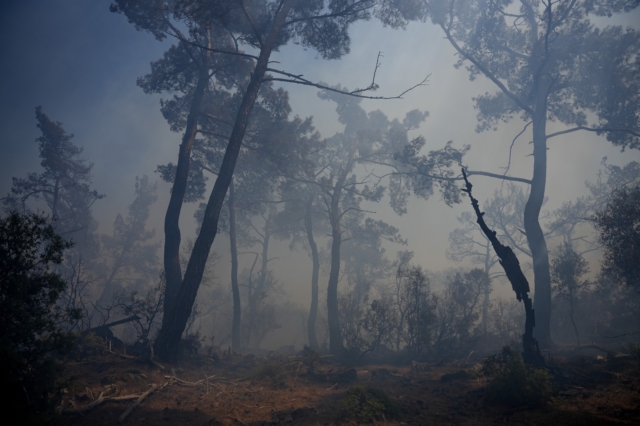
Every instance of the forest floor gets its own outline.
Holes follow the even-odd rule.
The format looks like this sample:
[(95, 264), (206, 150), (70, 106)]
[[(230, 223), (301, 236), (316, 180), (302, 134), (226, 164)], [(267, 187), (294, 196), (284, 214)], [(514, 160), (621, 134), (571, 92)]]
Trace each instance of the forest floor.
[(109, 353), (66, 364), (65, 375), (67, 386), (63, 391), (63, 424), (96, 426), (116, 424), (143, 393), (152, 390), (123, 420), (122, 424), (143, 425), (322, 425), (357, 424), (356, 420), (349, 420), (341, 402), (350, 386), (366, 386), (382, 390), (401, 407), (397, 418), (377, 421), (377, 425), (483, 425), (506, 424), (531, 425), (609, 425), (640, 424), (640, 365), (628, 357), (617, 359), (587, 355), (569, 357), (553, 356), (553, 366), (563, 379), (551, 401), (545, 406), (537, 408), (511, 408), (486, 404), (486, 379), (476, 373), (479, 368), (458, 363), (435, 366), (419, 365), (421, 372), (406, 366), (370, 365), (352, 368), (329, 363), (327, 358), (318, 368), (308, 369), (309, 360), (300, 356), (257, 358), (253, 356), (232, 355), (216, 360), (206, 357), (193, 358), (162, 370), (148, 362)]

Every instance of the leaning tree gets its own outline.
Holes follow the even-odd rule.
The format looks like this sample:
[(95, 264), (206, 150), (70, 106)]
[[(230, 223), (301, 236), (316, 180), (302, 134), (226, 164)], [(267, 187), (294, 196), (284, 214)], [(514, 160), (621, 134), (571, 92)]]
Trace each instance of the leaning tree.
[[(147, 31), (162, 39), (168, 35), (176, 37), (184, 48), (197, 47), (196, 52), (192, 49), (185, 53), (201, 66), (201, 75), (210, 75), (207, 56), (231, 55), (244, 58), (252, 69), (249, 84), (242, 88), (242, 99), (235, 116), (227, 147), (204, 213), (202, 225), (183, 277), (179, 266), (178, 257), (180, 239), (177, 220), (172, 220), (172, 226), (165, 225), (165, 234), (171, 230), (172, 241), (168, 248), (165, 242), (165, 265), (169, 300), (161, 329), (155, 344), (157, 354), (164, 359), (176, 359), (180, 339), (194, 303), (210, 249), (217, 232), (217, 225), (252, 110), (261, 87), (265, 81), (276, 81), (318, 86), (299, 75), (269, 67), (272, 51), (292, 41), (317, 50), (324, 59), (337, 59), (349, 52), (348, 28), (353, 22), (369, 18), (374, 14), (391, 26), (402, 26), (406, 21), (405, 11), (375, 0), (344, 0), (340, 1), (288, 0), (195, 0), (189, 1), (117, 0), (111, 9), (124, 13), (137, 28)], [(183, 167), (178, 163), (174, 192), (186, 187), (190, 154), (189, 135), (185, 134), (180, 152)], [(223, 45), (213, 45), (212, 31), (225, 32), (228, 36)], [(188, 113), (187, 122), (196, 120), (198, 110), (197, 106)], [(373, 81), (368, 88), (351, 93), (355, 96), (362, 96), (361, 91), (378, 87)], [(172, 202), (178, 217), (181, 199)], [(257, 54), (246, 53), (240, 50), (240, 45), (250, 49)], [(189, 36), (183, 35), (180, 28), (187, 28)]]
[[(605, 136), (608, 141), (620, 148), (640, 148), (640, 76), (637, 72), (639, 62), (640, 34), (636, 30), (613, 25), (603, 26), (604, 19), (638, 8), (638, 1), (611, 0), (596, 2), (589, 0), (534, 1), (530, 0), (468, 0), (426, 0), (424, 13), (440, 28), (459, 56), (455, 67), (465, 67), (471, 80), (483, 75), (497, 87), (497, 92), (484, 94), (474, 98), (479, 120), (476, 131), (496, 130), (500, 123), (518, 118), (533, 128), (533, 179), (509, 178), (530, 184), (530, 191), (524, 213), (524, 224), (527, 240), (532, 254), (535, 279), (536, 334), (543, 345), (551, 344), (550, 333), (551, 297), (549, 255), (539, 217), (545, 194), (546, 182), (548, 140), (577, 131), (586, 131)], [(567, 128), (551, 133), (546, 130), (549, 122), (562, 123)]]

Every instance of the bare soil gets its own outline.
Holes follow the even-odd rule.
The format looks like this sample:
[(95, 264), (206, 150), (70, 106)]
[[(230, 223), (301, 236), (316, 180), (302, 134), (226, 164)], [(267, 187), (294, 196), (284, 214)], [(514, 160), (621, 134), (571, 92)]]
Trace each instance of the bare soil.
[[(144, 399), (122, 423), (136, 425), (322, 425), (357, 424), (352, 420), (345, 420), (340, 411), (340, 401), (349, 386), (363, 385), (381, 389), (402, 406), (401, 418), (376, 422), (381, 425), (487, 425), (504, 424), (527, 425), (640, 425), (640, 370), (638, 363), (628, 358), (596, 361), (593, 356), (566, 358), (556, 356), (553, 360), (558, 390), (557, 394), (546, 406), (538, 408), (491, 406), (485, 402), (486, 380), (471, 366), (459, 364), (426, 366), (426, 371), (412, 372), (410, 368), (385, 365), (366, 365), (353, 368), (327, 363), (309, 371), (303, 357), (280, 357), (269, 359), (233, 355), (217, 360), (206, 357), (194, 358), (173, 366), (167, 364), (164, 371), (139, 359), (127, 359), (111, 353), (78, 362), (69, 362), (66, 366), (67, 385), (62, 398), (62, 424), (96, 426), (117, 424), (119, 418), (135, 400), (108, 400), (80, 414), (70, 412), (91, 403), (100, 397), (139, 395), (150, 389), (153, 384), (166, 386)], [(464, 368), (471, 374), (459, 373)]]

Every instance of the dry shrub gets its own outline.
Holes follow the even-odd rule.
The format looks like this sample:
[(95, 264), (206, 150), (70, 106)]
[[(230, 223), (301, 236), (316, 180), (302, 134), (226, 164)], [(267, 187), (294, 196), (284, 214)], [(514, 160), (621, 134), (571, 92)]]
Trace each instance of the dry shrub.
[(340, 402), (340, 418), (346, 420), (355, 420), (358, 424), (367, 423), (374, 423), (375, 421), (391, 419), (399, 417), (401, 413), (401, 407), (397, 402), (389, 398), (387, 394), (381, 390), (367, 386), (351, 386), (347, 390), (345, 395)]
[(255, 379), (267, 382), (272, 389), (281, 389), (287, 386), (286, 380), (287, 374), (284, 363), (269, 359), (265, 359), (259, 366), (255, 374)]
[(489, 357), (483, 364), (483, 372), (491, 378), (487, 391), (487, 399), (490, 403), (510, 406), (514, 407), (521, 406), (537, 407), (546, 404), (553, 395), (554, 391), (550, 374), (544, 369), (538, 369), (525, 365), (522, 356), (509, 346), (505, 346), (500, 354)]

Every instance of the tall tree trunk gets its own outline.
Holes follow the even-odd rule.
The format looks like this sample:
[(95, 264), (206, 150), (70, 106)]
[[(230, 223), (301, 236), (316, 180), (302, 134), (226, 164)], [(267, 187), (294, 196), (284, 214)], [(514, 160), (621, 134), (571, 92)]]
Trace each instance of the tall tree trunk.
[[(164, 250), (164, 265), (166, 285), (165, 289), (164, 312), (170, 312), (182, 280), (182, 274), (179, 255), (181, 239), (179, 224), (179, 219), (187, 185), (191, 153), (197, 132), (198, 118), (205, 90), (209, 83), (208, 66), (210, 51), (204, 50), (202, 56), (197, 84), (192, 99), (185, 130), (179, 150), (178, 160), (174, 182), (169, 203), (165, 217), (164, 228), (165, 235)], [(207, 46), (211, 47), (210, 37)]]
[(337, 180), (333, 190), (331, 202), (330, 219), (332, 230), (331, 263), (330, 273), (327, 291), (327, 300), (330, 353), (335, 355), (342, 356), (344, 352), (343, 341), (340, 328), (338, 302), (338, 285), (341, 262), (340, 252), (342, 239), (341, 241), (342, 234), (340, 222), (341, 216), (339, 207), (341, 195), (348, 168), (345, 166)]
[[(328, 321), (330, 342), (330, 353), (335, 355), (342, 356), (344, 349), (339, 320), (338, 301), (337, 291), (341, 259), (340, 260), (341, 238), (341, 229), (337, 213), (332, 214), (332, 235), (331, 258), (331, 266), (327, 292)], [(335, 188), (334, 193), (339, 192), (339, 188)]]
[(155, 343), (156, 352), (161, 359), (169, 361), (175, 360), (178, 354), (178, 344), (191, 312), (203, 274), (211, 246), (216, 236), (219, 217), (227, 190), (230, 184), (248, 122), (249, 116), (256, 99), (268, 65), (269, 58), (278, 35), (295, 0), (285, 0), (274, 20), (271, 28), (264, 42), (249, 84), (244, 94), (218, 175), (206, 207), (202, 226), (193, 248), (187, 268), (173, 305), (169, 311), (165, 311), (165, 315), (162, 326)]
[(546, 113), (547, 109), (546, 90), (538, 84), (538, 88), (533, 90), (537, 93), (536, 106), (533, 118), (533, 151), (534, 163), (530, 194), (524, 210), (524, 225), (527, 239), (532, 254), (535, 286), (534, 307), (536, 320), (534, 336), (542, 347), (548, 347), (553, 344), (550, 335), (551, 301), (551, 285), (549, 256), (544, 234), (539, 221), (539, 216), (544, 200), (546, 182), (547, 160), (546, 127)]
[(312, 260), (311, 302), (311, 304), (307, 326), (308, 332), (309, 346), (314, 349), (319, 347), (318, 345), (316, 331), (316, 325), (318, 305), (318, 282), (320, 265), (318, 249), (313, 234), (313, 219), (312, 215), (313, 197), (312, 197), (306, 206), (305, 225), (308, 241), (310, 247)]
[(574, 317), (574, 298), (573, 291), (571, 291), (569, 297), (570, 295), (570, 317), (574, 330), (577, 340), (577, 345), (580, 346), (581, 342), (577, 326)]
[(232, 336), (232, 349), (237, 352), (242, 348), (241, 337), (241, 303), (238, 279), (238, 257), (237, 246), (236, 223), (235, 193), (233, 179), (232, 178), (229, 188), (229, 200), (228, 202), (230, 226), (229, 232), (230, 240), (231, 264), (231, 280), (233, 299), (233, 313)]
[[(249, 322), (247, 342), (249, 345), (251, 341), (251, 335), (256, 335), (254, 332), (256, 327), (257, 319), (258, 306), (264, 294), (267, 280), (268, 270), (268, 253), (271, 234), (271, 230), (270, 228), (273, 211), (271, 209), (266, 220), (264, 230), (264, 234), (262, 243), (261, 264), (259, 276), (257, 284), (254, 290), (249, 292)], [(255, 342), (257, 349), (261, 339)]]
[(485, 258), (485, 264), (486, 284), (484, 290), (484, 298), (482, 318), (483, 333), (486, 337), (488, 328), (488, 322), (490, 302), (490, 289), (491, 283), (489, 274), (490, 270), (491, 242), (487, 239)]

